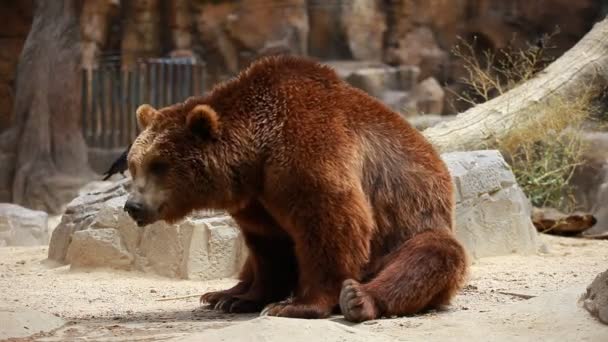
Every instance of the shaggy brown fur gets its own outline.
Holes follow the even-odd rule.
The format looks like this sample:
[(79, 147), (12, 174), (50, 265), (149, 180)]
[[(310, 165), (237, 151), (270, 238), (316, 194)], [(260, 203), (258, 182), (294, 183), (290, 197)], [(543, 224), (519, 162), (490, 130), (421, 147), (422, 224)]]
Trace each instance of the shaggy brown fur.
[(236, 78), (218, 86), (205, 96), (159, 110), (146, 107), (138, 111), (138, 119), (145, 129), (134, 143), (129, 156), (130, 168), (136, 187), (125, 208), (142, 225), (161, 219), (169, 221), (179, 220), (194, 209), (213, 208), (226, 210), (234, 217), (245, 237), (250, 253), (237, 285), (229, 290), (202, 295), (202, 301), (227, 312), (252, 312), (265, 308), (268, 315), (322, 319), (338, 309), (351, 321), (363, 321), (383, 316), (411, 314), (448, 303), (463, 283), (467, 266), (465, 252), (452, 233), (453, 198), (451, 178), (444, 164), (430, 144), (402, 118), (375, 99), (343, 82), (332, 69), (301, 57), (266, 57), (254, 63)]

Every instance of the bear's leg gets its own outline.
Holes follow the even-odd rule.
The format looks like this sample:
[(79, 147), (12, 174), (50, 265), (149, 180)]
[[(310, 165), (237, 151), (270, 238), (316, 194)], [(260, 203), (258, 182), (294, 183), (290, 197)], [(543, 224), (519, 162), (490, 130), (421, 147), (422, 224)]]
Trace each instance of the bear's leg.
[(466, 257), (464, 249), (447, 230), (430, 230), (420, 233), (404, 243), (401, 247), (390, 255), (390, 260), (378, 274), (366, 284), (362, 284), (352, 279), (344, 281), (340, 297), (340, 308), (347, 321), (359, 322), (378, 318), (382, 316), (399, 316), (416, 313), (422, 310), (434, 308), (447, 304), (462, 285), (466, 274)]
[(370, 249), (370, 239), (373, 227), (372, 215), (362, 193), (354, 190), (348, 193), (340, 192), (336, 194), (318, 193), (308, 198), (315, 200), (306, 201), (307, 196), (298, 196), (299, 201), (292, 211), (293, 215), (289, 220), (294, 224), (288, 228), (294, 240), (299, 271), (298, 287), (294, 297), (288, 301), (272, 304), (265, 309), (264, 313), (273, 316), (314, 319), (329, 317), (338, 306), (339, 295), (342, 283), (345, 279), (358, 278), (368, 261)]
[(239, 313), (260, 311), (263, 307), (269, 303), (284, 299), (294, 290), (297, 280), (297, 268), (292, 241), (259, 204), (256, 202), (232, 215), (242, 231), (249, 251), (248, 259), (239, 278), (241, 281), (234, 288), (224, 291), (214, 292), (203, 295), (205, 301), (210, 304), (213, 308), (227, 312)]
[(293, 246), (291, 240), (281, 239), (275, 239), (247, 234), (245, 234), (245, 239), (252, 257), (254, 273), (254, 281), (245, 292), (234, 296), (233, 299), (217, 308), (223, 311), (235, 313), (254, 312), (258, 312), (267, 304), (286, 299), (295, 288), (297, 281), (297, 265), (293, 250)]

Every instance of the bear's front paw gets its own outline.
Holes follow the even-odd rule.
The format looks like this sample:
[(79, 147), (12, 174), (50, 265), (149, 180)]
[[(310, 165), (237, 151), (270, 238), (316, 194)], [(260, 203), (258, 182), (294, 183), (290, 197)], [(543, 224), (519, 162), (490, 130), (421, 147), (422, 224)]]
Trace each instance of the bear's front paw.
[(261, 315), (295, 318), (313, 319), (328, 318), (331, 314), (331, 308), (324, 307), (323, 305), (309, 304), (300, 304), (289, 300), (286, 301), (270, 304), (262, 311)]
[(225, 301), (221, 301), (216, 304), (215, 309), (220, 310), (227, 313), (250, 313), (259, 312), (263, 306), (262, 302), (234, 297)]
[(209, 292), (202, 295), (199, 300), (201, 304), (208, 304), (209, 307), (214, 308), (218, 302), (227, 300), (233, 297), (233, 295), (230, 290), (226, 290), (222, 291), (219, 291)]
[(226, 291), (218, 291), (216, 292), (212, 292), (202, 295), (200, 299), (201, 303), (206, 303), (208, 309), (222, 311), (226, 313), (249, 313), (258, 312), (263, 308), (264, 304), (259, 301), (243, 298), (244, 296), (231, 294)]

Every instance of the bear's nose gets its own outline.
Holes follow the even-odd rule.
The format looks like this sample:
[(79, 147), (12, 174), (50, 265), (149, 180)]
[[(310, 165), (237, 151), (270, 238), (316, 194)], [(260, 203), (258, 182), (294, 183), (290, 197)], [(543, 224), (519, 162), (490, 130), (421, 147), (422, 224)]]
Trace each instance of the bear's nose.
[(124, 207), (124, 211), (126, 211), (132, 218), (136, 219), (140, 218), (142, 213), (143, 213), (144, 209), (142, 204), (132, 200), (127, 200), (125, 203)]

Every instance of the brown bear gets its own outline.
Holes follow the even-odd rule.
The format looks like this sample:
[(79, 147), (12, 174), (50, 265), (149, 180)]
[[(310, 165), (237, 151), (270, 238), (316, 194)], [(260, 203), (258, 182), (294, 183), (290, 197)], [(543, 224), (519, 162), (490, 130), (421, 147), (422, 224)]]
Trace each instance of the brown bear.
[(269, 315), (304, 318), (324, 318), (341, 311), (346, 319), (357, 322), (387, 316), (412, 314), (448, 303), (463, 283), (468, 265), (463, 248), (453, 235), (453, 186), (447, 168), (431, 145), (398, 114), (365, 93), (343, 82), (331, 68), (303, 57), (273, 56), (257, 60), (235, 78), (217, 86), (206, 95), (158, 110), (146, 105), (138, 107), (137, 118), (142, 131), (133, 144), (128, 157), (129, 169), (133, 178), (133, 189), (124, 208), (141, 227), (161, 219), (171, 223), (200, 208), (226, 210), (238, 224), (250, 252), (236, 286), (228, 290), (203, 294), (201, 300), (224, 312), (254, 312), (262, 310)]

